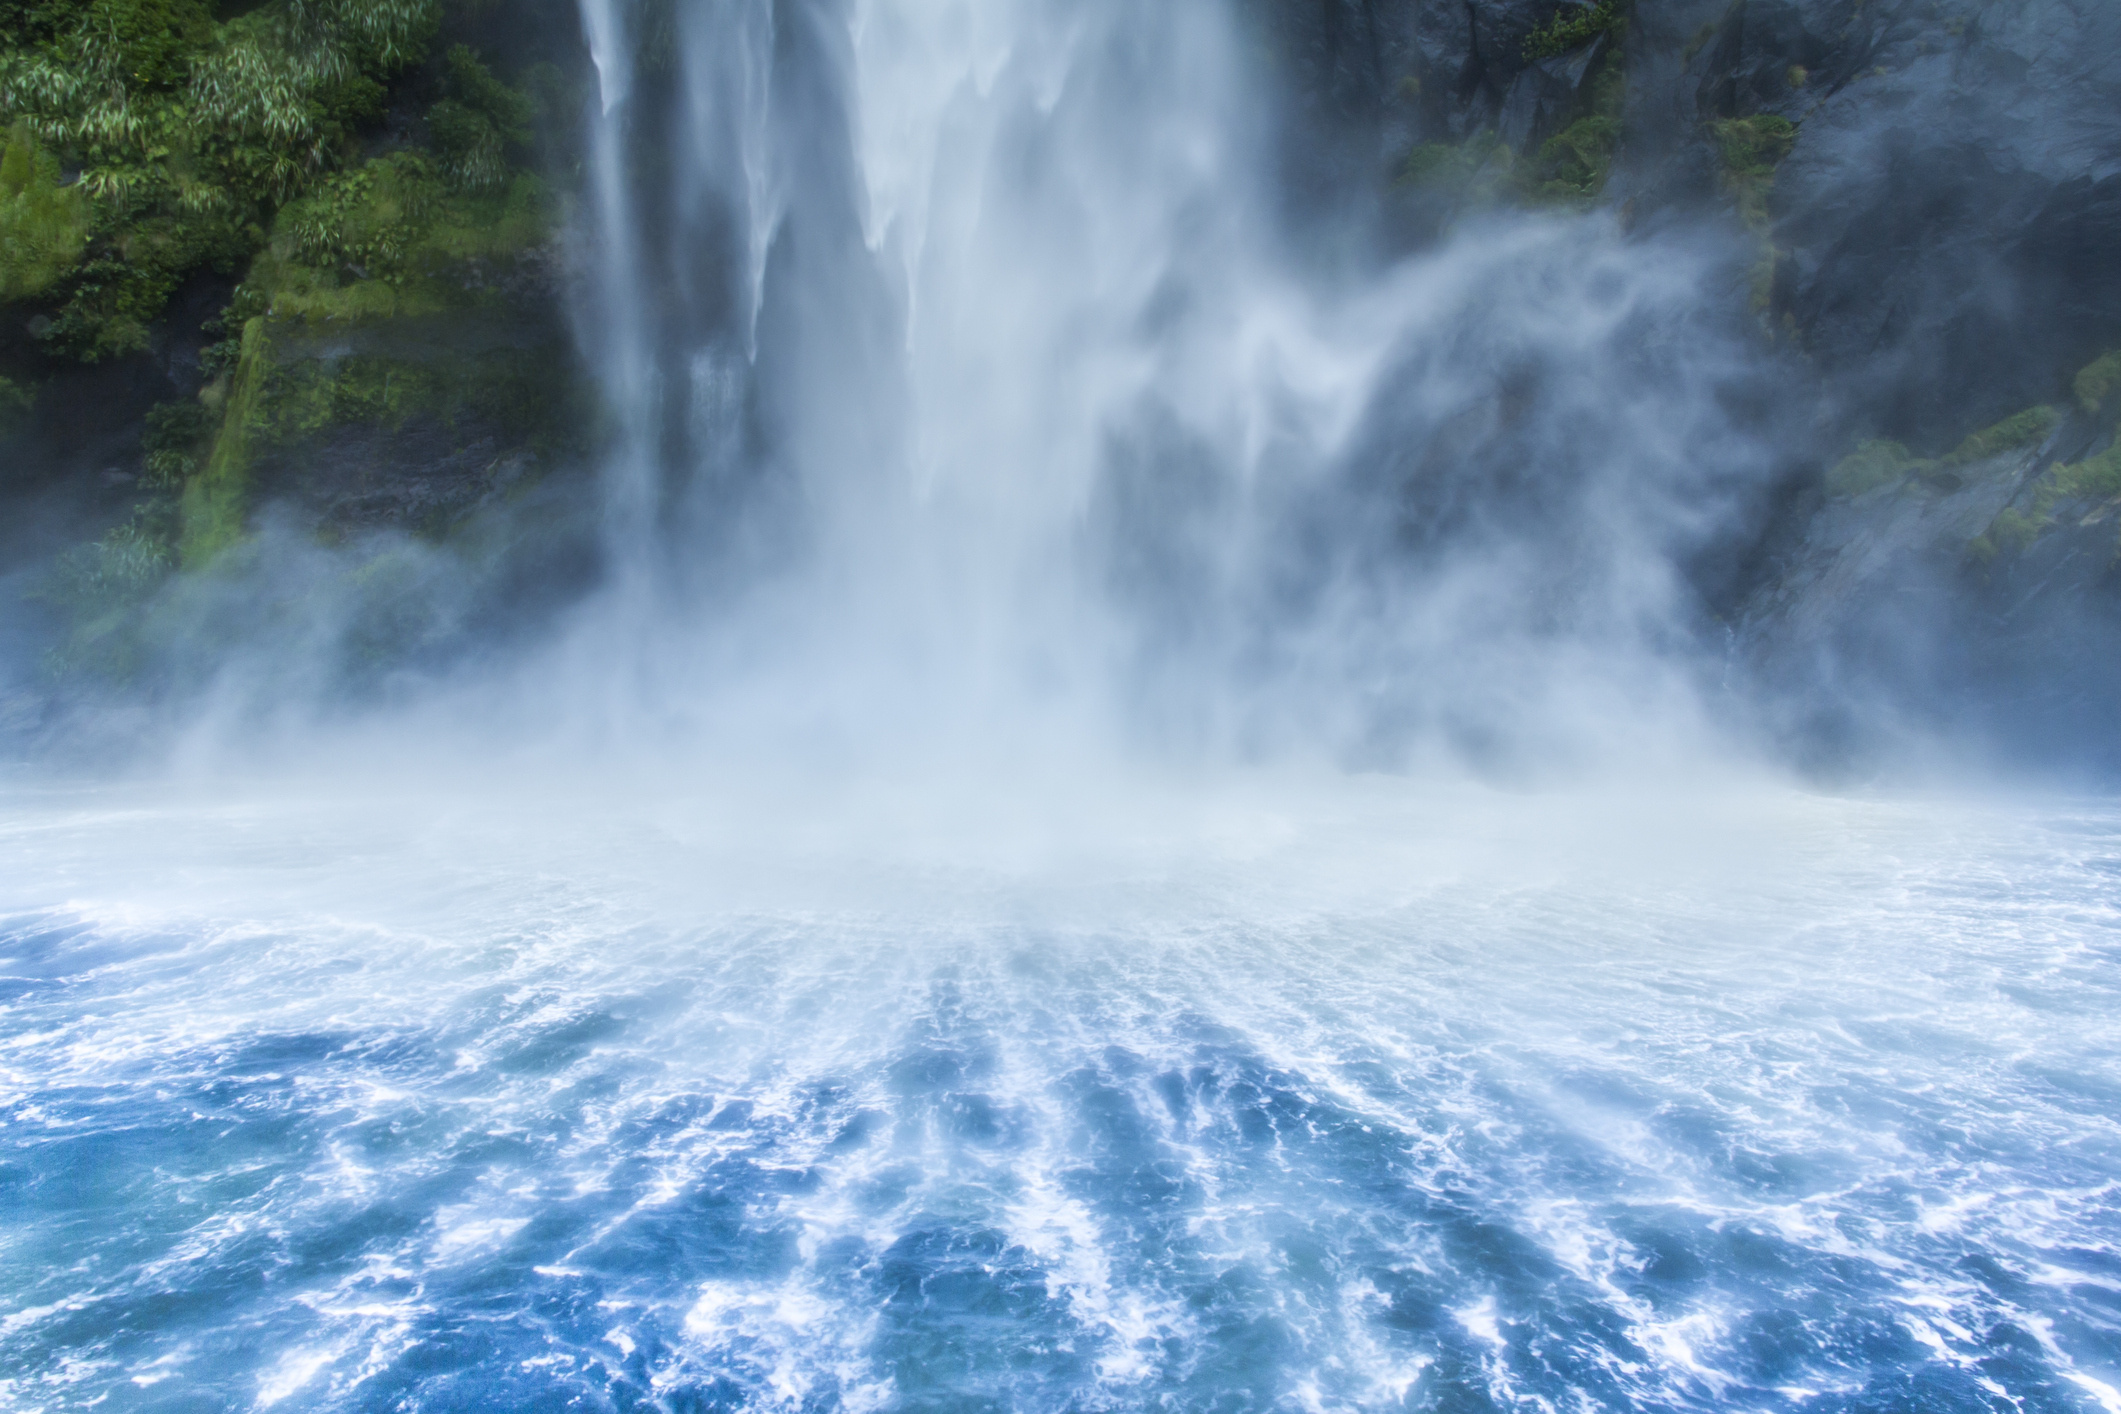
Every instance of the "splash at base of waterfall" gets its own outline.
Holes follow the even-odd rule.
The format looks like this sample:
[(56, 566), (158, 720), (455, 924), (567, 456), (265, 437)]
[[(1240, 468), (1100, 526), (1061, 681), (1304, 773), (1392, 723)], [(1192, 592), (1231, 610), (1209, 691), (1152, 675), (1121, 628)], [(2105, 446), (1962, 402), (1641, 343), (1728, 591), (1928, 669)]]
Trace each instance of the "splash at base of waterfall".
[(0, 913), (0, 1190), (8, 1194), (0, 1299), (0, 1401), (15, 1409), (1166, 1409), (2088, 1410), (2121, 1408), (2115, 1047), (2121, 816), (2110, 807), (1861, 803), (1734, 788), (1715, 798), (1515, 797), (1387, 779), (1192, 785), (1036, 831), (872, 807), (870, 825), (643, 797), (277, 793), (209, 804), (174, 793), (15, 792)]

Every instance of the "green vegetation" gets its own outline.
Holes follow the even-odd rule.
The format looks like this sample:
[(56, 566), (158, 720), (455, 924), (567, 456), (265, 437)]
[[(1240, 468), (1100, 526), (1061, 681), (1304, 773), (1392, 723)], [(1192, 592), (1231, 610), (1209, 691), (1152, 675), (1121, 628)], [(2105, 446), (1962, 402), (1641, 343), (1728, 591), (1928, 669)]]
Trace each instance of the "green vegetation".
[(1771, 303), (1776, 271), (1783, 253), (1773, 243), (1769, 198), (1780, 163), (1793, 151), (1798, 133), (1797, 125), (1777, 115), (1759, 114), (1748, 117), (1719, 120), (1709, 124), (1723, 165), (1723, 184), (1741, 220), (1759, 237), (1763, 253), (1751, 272), (1751, 308), (1764, 316)]
[(1414, 148), (1402, 166), (1401, 181), (1433, 190), (1459, 207), (1475, 209), (1506, 202), (1587, 206), (1595, 202), (1604, 190), (1621, 133), (1626, 88), (1624, 55), (1616, 48), (1604, 56), (1586, 88), (1580, 111), (1566, 127), (1542, 143), (1537, 152), (1520, 157), (1492, 130), (1484, 129), (1458, 144), (1427, 143)]
[(1401, 181), (1436, 191), (1461, 207), (1479, 207), (1493, 204), (1514, 193), (1515, 155), (1494, 131), (1485, 128), (1458, 144), (1430, 143), (1416, 146), (1402, 165)]
[(450, 184), (441, 165), (421, 152), (398, 152), (330, 178), (284, 210), (249, 282), (265, 297), (268, 311), (278, 318), (363, 320), (437, 313), (477, 299), (476, 283), (467, 279), (466, 263), (515, 257), (545, 241), (553, 230), (553, 211), (544, 185), (533, 175), (517, 172), (474, 190)]
[(218, 424), (211, 411), (201, 402), (191, 400), (161, 403), (149, 412), (143, 437), (143, 481), (152, 491), (176, 490), (198, 470)]
[(1897, 482), (1934, 466), (1934, 462), (1916, 457), (1903, 443), (1887, 440), (1871, 440), (1860, 443), (1856, 450), (1836, 464), (1827, 474), (1827, 487), (1830, 494), (1841, 497), (1853, 497), (1884, 485)]
[(448, 51), (448, 95), (429, 109), (429, 125), (443, 172), (454, 186), (468, 191), (492, 192), (508, 184), (510, 174), (509, 151), (528, 143), (536, 108), (530, 97), (498, 81), (465, 45), (455, 45)]
[(1536, 199), (1567, 204), (1589, 205), (1602, 193), (1611, 169), (1612, 158), (1620, 138), (1626, 91), (1624, 58), (1617, 48), (1606, 54), (1590, 84), (1587, 110), (1559, 133), (1544, 142), (1528, 175), (1529, 195)]
[(1710, 124), (1723, 163), (1725, 185), (1736, 201), (1742, 218), (1755, 229), (1764, 229), (1769, 219), (1767, 200), (1778, 166), (1794, 148), (1798, 131), (1795, 124), (1776, 115), (1764, 114), (1720, 120)]
[(71, 627), (66, 639), (53, 653), (50, 667), (58, 673), (91, 673), (112, 679), (125, 677), (138, 669), (148, 646), (140, 621), (141, 610), (175, 569), (165, 505), (148, 505), (98, 540), (65, 553), (35, 594), (65, 613)]
[(2104, 451), (2076, 464), (2054, 466), (2033, 485), (2031, 501), (2023, 509), (2013, 506), (1999, 514), (1986, 533), (1970, 547), (1976, 558), (1986, 561), (2001, 553), (2020, 554), (2055, 525), (2062, 507), (2070, 503), (2103, 503), (2121, 495), (2121, 430), (2117, 430), (2117, 440)]
[(2121, 388), (2121, 350), (2108, 353), (2079, 372), (2074, 381), (2074, 391), (2079, 403), (2086, 412), (2096, 414)]
[[(423, 152), (401, 150), (329, 177), (285, 208), (222, 325), (236, 332), (212, 357), (226, 371), (220, 434), (184, 494), (181, 561), (189, 569), (209, 562), (241, 537), (254, 470), (262, 458), (287, 453), (335, 428), (359, 425), (397, 432), (413, 419), (507, 427), (532, 437), (550, 436), (569, 399), (565, 357), (544, 346), (545, 331), (524, 328), (503, 281), (515, 264), (549, 239), (554, 223), (553, 201), (543, 183), (527, 172), (509, 170), (501, 182), (452, 180), (445, 165)], [(327, 328), (335, 331), (321, 350), (316, 341)]]
[(1970, 435), (1942, 459), (1945, 465), (1961, 465), (1983, 460), (2042, 442), (2061, 422), (2062, 414), (2052, 406), (2038, 406), (2021, 412)]
[(257, 429), (257, 409), (261, 387), (271, 365), (264, 318), (254, 316), (243, 325), (232, 388), (224, 393), (221, 428), (202, 472), (186, 481), (180, 502), (181, 560), (185, 569), (201, 568), (241, 538), (248, 506), (253, 442)]
[(1896, 483), (1911, 477), (1932, 479), (1945, 486), (1958, 484), (1944, 475), (1955, 468), (1967, 466), (2040, 443), (2061, 423), (2061, 413), (2050, 406), (2030, 408), (1972, 434), (1942, 458), (1920, 458), (1898, 441), (1866, 440), (1831, 469), (1826, 480), (1830, 495), (1853, 497), (1883, 485)]
[(2058, 466), (2049, 474), (2058, 493), (2057, 500), (2068, 499), (2104, 501), (2121, 494), (2121, 429), (2117, 429), (2116, 439), (2106, 450), (2075, 464)]
[(27, 123), (17, 121), (0, 151), (0, 303), (41, 296), (78, 264), (88, 237), (87, 207), (80, 188), (62, 186), (58, 160), (40, 146)]
[[(2022, 510), (2014, 507), (2003, 512), (1972, 548), (1977, 556), (1985, 560), (2003, 552), (2017, 553), (2030, 546), (2054, 524), (2061, 509), (2072, 503), (2104, 503), (2121, 496), (2121, 426), (2117, 426), (2107, 448), (2079, 462), (2053, 466), (2034, 484), (2029, 504)], [(2121, 390), (2121, 352), (2111, 352), (2079, 371), (2072, 386), (2081, 407), (2094, 414), (2111, 408), (2111, 401)], [(2039, 437), (2061, 421), (2059, 410), (2044, 408), (2032, 410), (2045, 416)], [(2022, 414), (1990, 431), (2011, 427), (2032, 414)], [(2023, 441), (2034, 441), (2030, 427), (2026, 429)]]
[[(205, 390), (153, 408), (140, 436), (140, 496), (131, 516), (95, 542), (63, 555), (39, 591), (70, 624), (55, 670), (125, 677), (150, 656), (162, 588), (174, 573), (204, 569), (242, 542), (260, 476), (302, 479), (334, 449), (410, 434), (423, 455), (491, 444), (550, 451), (579, 409), (559, 328), (521, 293), (557, 223), (553, 195), (523, 167), (544, 94), (558, 97), (565, 84), (556, 71), (535, 70), (511, 87), (461, 43), (428, 59), (448, 6), (479, 10), (497, 0), (23, 0), (0, 4), (0, 304), (35, 301), (33, 324), (47, 357), (95, 362), (147, 348), (177, 286), (203, 269), (242, 278), (227, 309), (206, 324)], [(0, 378), (0, 437), (27, 423), (30, 393)], [(424, 130), (382, 116), (406, 113), (407, 79), (428, 97)]]
[(1603, 34), (1619, 35), (1627, 23), (1621, 0), (1600, 0), (1593, 5), (1563, 5), (1547, 24), (1536, 29), (1527, 37), (1524, 48), (1525, 58), (1534, 61), (1568, 52), (1590, 42)]
[(21, 163), (62, 163), (80, 173), (68, 206), (56, 202), (45, 179), (31, 182), (45, 239), (31, 273), (41, 283), (34, 292), (15, 284), (10, 240), (8, 299), (48, 291), (58, 296), (57, 313), (45, 337), (55, 351), (90, 361), (146, 347), (149, 327), (185, 274), (205, 266), (233, 272), (261, 245), (274, 211), (343, 159), (360, 127), (380, 114), (387, 80), (421, 58), (438, 21), (440, 0), (276, 0), (221, 23), (206, 0), (33, 0), (0, 8), (0, 120), (38, 145)]

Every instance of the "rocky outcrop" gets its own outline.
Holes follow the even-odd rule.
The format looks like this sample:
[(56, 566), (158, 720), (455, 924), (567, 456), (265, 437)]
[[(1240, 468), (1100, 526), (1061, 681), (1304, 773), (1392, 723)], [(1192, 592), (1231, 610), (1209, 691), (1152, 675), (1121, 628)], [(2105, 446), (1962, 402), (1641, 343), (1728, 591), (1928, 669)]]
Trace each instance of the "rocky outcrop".
[(1461, 143), (1485, 130), (1500, 129), (1514, 146), (1532, 146), (1556, 130), (1574, 108), (1596, 52), (1588, 46), (1567, 55), (1528, 57), (1527, 40), (1561, 14), (1593, 7), (1555, 0), (1278, 0), (1265, 6), (1262, 24), (1292, 106), (1285, 147), (1290, 182), (1309, 201), (1388, 184), (1411, 148), (1428, 143)]
[[(1622, 27), (1628, 97), (1610, 196), (1641, 223), (1730, 204), (1730, 158), (1717, 126), (1767, 115), (1796, 126), (1759, 214), (1773, 253), (1768, 325), (1810, 356), (1851, 434), (1888, 435), (1939, 450), (2012, 410), (2055, 397), (2070, 372), (2113, 343), (2121, 326), (2121, 245), (2121, 9), (2103, 0), (2031, 0), (2006, 7), (1944, 0), (1636, 0)], [(1299, 119), (1303, 179), (1315, 185), (1366, 171), (1387, 184), (1412, 148), (1493, 132), (1523, 158), (1575, 114), (1603, 38), (1548, 57), (1529, 57), (1527, 40), (1592, 8), (1566, 0), (1291, 0), (1268, 6), (1269, 24)], [(1316, 143), (1338, 155), (1321, 167)]]
[[(1813, 741), (1861, 739), (1864, 712), (1966, 713), (2088, 740), (2113, 737), (2084, 704), (2112, 701), (2121, 609), (2114, 572), (2121, 453), (2108, 453), (2116, 415), (2075, 397), (2070, 375), (2121, 340), (2121, 9), (2107, 0), (1634, 0), (1617, 30), (1600, 38), (1580, 23), (1592, 8), (1564, 0), (1394, 0), (1315, 4), (1292, 0), (1276, 9), (1299, 110), (1339, 155), (1333, 181), (1368, 170), (1400, 211), (1399, 240), (1427, 240), (1468, 203), (1600, 195), (1639, 231), (1700, 223), (1748, 233), (1759, 253), (1751, 277), (1730, 290), (1758, 316), (1764, 361), (1783, 360), (1785, 403), (1809, 405), (1813, 432), (1787, 442), (1787, 472), (1708, 596), (1730, 624), (1737, 672), (1791, 705), (1791, 730)], [(1608, 177), (1593, 157), (1557, 182), (1525, 165), (1588, 110), (1582, 87), (1605, 43), (1620, 46), (1626, 90)], [(2041, 445), (1985, 452), (1969, 435), (2044, 404), (2065, 410)], [(1826, 468), (1861, 446), (1895, 448), (1870, 489), (1834, 483)], [(1547, 55), (1531, 40), (1571, 24), (1582, 42)]]
[[(1777, 173), (1769, 206), (1776, 263), (1770, 320), (1813, 359), (1833, 391), (1836, 417), (1854, 427), (1942, 450), (1972, 428), (2058, 394), (2069, 373), (2114, 342), (2121, 318), (2121, 86), (2121, 9), (2101, 0), (2034, 0), (2006, 7), (1916, 0), (1738, 0), (1691, 36), (1674, 66), (1668, 47), (1704, 6), (1642, 4), (1632, 37), (1630, 135), (1643, 134), (1630, 179), (1638, 200), (1683, 197), (1689, 173), (1698, 192), (1704, 124), (1768, 112), (1797, 124), (1798, 140)], [(1670, 161), (1693, 134), (1694, 161)]]
[[(22, 706), (110, 688), (151, 692), (178, 667), (208, 581), (227, 563), (282, 553), (260, 540), (269, 525), (297, 560), (320, 544), (340, 546), (341, 603), (398, 592), (421, 544), (449, 540), (494, 563), (545, 557), (545, 584), (580, 584), (582, 546), (563, 529), (494, 531), (567, 492), (540, 481), (586, 462), (580, 445), (593, 421), (567, 315), (572, 281), (562, 250), (563, 196), (540, 172), (565, 172), (585, 69), (572, 0), (531, 0), (512, 6), (433, 4), (407, 32), (417, 44), (386, 62), (352, 49), (374, 97), (305, 111), (333, 127), (328, 152), (286, 183), (239, 184), (258, 164), (287, 155), (259, 139), (207, 173), (253, 205), (209, 192), (199, 215), (157, 200), (86, 202), (92, 235), (0, 326), (0, 590), (21, 607), (0, 631), (1, 735), (45, 714)], [(191, 120), (186, 76), (281, 40), (291, 12), (269, 3), (235, 22), (192, 24), (168, 73), (137, 68), (119, 97), (167, 126)], [(59, 180), (75, 113), (0, 111), (11, 182)], [(497, 570), (482, 589), (430, 576), (435, 602), (412, 614), (401, 601), (378, 620), (407, 626), (406, 651), (417, 651), (434, 623), (471, 616), (488, 588), (522, 603), (539, 597)], [(16, 66), (67, 60), (71, 43), (99, 63), (126, 60), (131, 32), (52, 38), (17, 16), (0, 22), (0, 38)], [(167, 175), (158, 148), (116, 158), (150, 198)], [(356, 657), (385, 665), (394, 651), (372, 633)], [(143, 250), (153, 278), (107, 273)], [(207, 617), (238, 623), (251, 606), (217, 603)], [(0, 85), (0, 108), (33, 90)], [(215, 225), (224, 206), (248, 220)]]
[(1839, 767), (1869, 757), (1914, 718), (1944, 731), (1976, 726), (2001, 755), (2111, 768), (2121, 765), (2121, 746), (2111, 730), (2111, 704), (2121, 685), (2121, 483), (2079, 473), (2114, 443), (2099, 419), (2079, 413), (2034, 445), (1957, 463), (1923, 462), (1856, 495), (1817, 495), (1770, 549), (1768, 569), (1732, 627), (1733, 667), (1784, 733), (1821, 764)]

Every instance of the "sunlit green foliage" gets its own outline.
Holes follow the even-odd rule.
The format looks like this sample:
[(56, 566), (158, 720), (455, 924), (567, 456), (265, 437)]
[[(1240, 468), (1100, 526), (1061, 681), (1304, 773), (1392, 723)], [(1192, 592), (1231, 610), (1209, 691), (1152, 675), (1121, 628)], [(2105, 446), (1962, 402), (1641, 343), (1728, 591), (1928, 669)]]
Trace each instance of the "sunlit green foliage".
[(421, 56), (437, 24), (440, 0), (276, 0), (219, 24), (204, 0), (44, 0), (0, 8), (0, 120), (23, 128), (79, 175), (88, 240), (50, 284), (65, 283), (65, 299), (46, 337), (55, 349), (91, 360), (145, 346), (150, 325), (184, 274), (205, 264), (232, 270), (261, 244), (273, 211), (335, 165), (358, 125), (379, 113), (386, 79)]

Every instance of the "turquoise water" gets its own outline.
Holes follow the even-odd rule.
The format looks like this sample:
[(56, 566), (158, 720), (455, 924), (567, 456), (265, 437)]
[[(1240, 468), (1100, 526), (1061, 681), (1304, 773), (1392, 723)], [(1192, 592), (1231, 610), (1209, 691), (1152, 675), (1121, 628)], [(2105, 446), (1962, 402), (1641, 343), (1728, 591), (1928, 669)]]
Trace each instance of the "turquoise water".
[(2120, 811), (2105, 803), (1848, 801), (1762, 788), (1691, 797), (1530, 796), (1356, 781), (1242, 784), (964, 826), (878, 801), (833, 815), (692, 796), (265, 793), (206, 805), (179, 792), (10, 791), (0, 937), (0, 1404), (12, 1409), (1321, 1410), (2121, 1410)]

